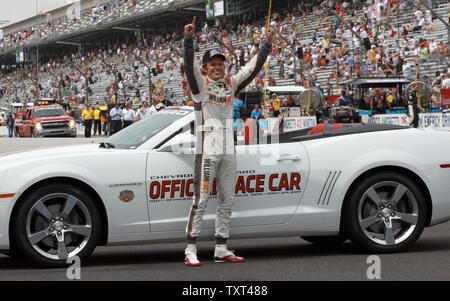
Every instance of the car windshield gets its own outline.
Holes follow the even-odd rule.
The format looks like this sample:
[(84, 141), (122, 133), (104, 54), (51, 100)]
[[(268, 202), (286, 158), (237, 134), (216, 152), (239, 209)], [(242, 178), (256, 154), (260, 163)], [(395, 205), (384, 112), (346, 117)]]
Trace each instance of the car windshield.
[(123, 129), (106, 140), (105, 139), (105, 144), (115, 148), (123, 148), (128, 149), (133, 147), (137, 147), (170, 125), (177, 120), (178, 120), (190, 113), (190, 111), (185, 109), (165, 109), (133, 124)]
[(49, 117), (59, 116), (63, 116), (66, 115), (63, 109), (61, 108), (44, 108), (40, 109), (35, 109), (34, 112), (34, 118)]

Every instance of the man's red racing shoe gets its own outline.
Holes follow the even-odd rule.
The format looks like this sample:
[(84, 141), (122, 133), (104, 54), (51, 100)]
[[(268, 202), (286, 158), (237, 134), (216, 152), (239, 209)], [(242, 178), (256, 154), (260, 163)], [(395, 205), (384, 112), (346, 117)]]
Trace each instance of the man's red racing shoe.
[(245, 260), (245, 258), (237, 256), (233, 253), (235, 252), (231, 250), (229, 250), (226, 248), (216, 248), (215, 251), (214, 258), (215, 262), (221, 263), (225, 262), (229, 262), (233, 263), (238, 262), (244, 262)]
[(186, 249), (185, 254), (185, 264), (189, 266), (201, 266), (201, 262), (198, 260), (196, 250), (194, 249)]

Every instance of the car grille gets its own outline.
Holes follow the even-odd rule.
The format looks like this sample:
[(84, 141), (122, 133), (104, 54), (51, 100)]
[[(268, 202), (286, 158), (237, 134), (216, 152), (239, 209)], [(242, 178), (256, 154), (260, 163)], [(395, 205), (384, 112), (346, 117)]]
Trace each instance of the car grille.
[(50, 121), (46, 122), (42, 122), (42, 125), (43, 129), (50, 129), (55, 128), (68, 127), (69, 121)]

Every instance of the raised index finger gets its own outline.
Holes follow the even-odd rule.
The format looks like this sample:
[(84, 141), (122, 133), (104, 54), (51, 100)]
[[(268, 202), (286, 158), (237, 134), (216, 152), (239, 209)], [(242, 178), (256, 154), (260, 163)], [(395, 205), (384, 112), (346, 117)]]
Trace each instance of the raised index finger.
[(196, 16), (193, 17), (192, 25), (195, 26), (196, 20)]

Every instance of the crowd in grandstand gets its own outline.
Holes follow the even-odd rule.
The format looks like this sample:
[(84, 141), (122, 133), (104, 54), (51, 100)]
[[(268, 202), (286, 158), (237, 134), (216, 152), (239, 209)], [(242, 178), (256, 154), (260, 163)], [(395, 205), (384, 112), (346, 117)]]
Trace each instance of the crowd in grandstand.
[[(329, 96), (341, 93), (346, 87), (333, 91), (331, 80), (345, 80), (357, 77), (392, 77), (403, 76), (414, 79), (416, 69), (415, 64), (437, 59), (443, 70), (433, 78), (424, 79), (441, 90), (450, 88), (450, 74), (448, 68), (449, 49), (447, 44), (430, 39), (416, 39), (416, 32), (434, 32), (433, 22), (436, 18), (431, 11), (410, 0), (378, 0), (374, 1), (350, 0), (299, 1), (294, 9), (275, 11), (271, 19), (271, 24), (284, 38), (278, 38), (268, 59), (267, 84), (273, 86), (286, 79), (292, 80), (295, 84), (316, 89), (324, 99)], [(31, 101), (38, 96), (60, 98), (60, 94), (68, 103), (119, 103), (128, 102), (138, 105), (146, 101), (168, 104), (188, 104), (190, 99), (189, 88), (184, 76), (182, 50), (182, 33), (177, 31), (147, 37), (133, 45), (122, 44), (75, 53), (40, 64), (38, 71), (35, 66), (4, 70), (0, 83), (0, 97), (12, 98), (18, 95), (19, 99)], [(220, 42), (222, 50), (228, 58), (227, 73), (239, 70), (258, 50), (260, 38), (265, 36), (265, 20), (255, 20), (251, 14), (239, 17), (215, 22), (204, 23), (197, 35), (195, 46), (197, 50), (214, 42)], [(136, 1), (118, 0), (105, 2), (101, 5), (84, 11), (82, 15), (90, 15), (93, 19), (100, 15), (118, 11), (124, 3), (136, 5)], [(39, 32), (34, 27), (3, 37), (2, 47), (11, 46), (25, 39), (31, 39)], [(416, 4), (414, 15), (410, 23), (399, 28), (393, 25), (395, 17)], [(317, 26), (310, 39), (305, 39), (304, 34), (306, 16), (314, 11), (318, 15)], [(249, 85), (248, 90), (264, 90), (266, 76), (264, 68), (258, 77)], [(176, 97), (174, 90), (166, 87), (175, 80), (180, 81), (183, 91), (182, 97)], [(317, 74), (331, 66), (329, 82), (320, 84)], [(103, 95), (94, 94), (91, 87), (97, 83), (108, 82)], [(34, 82), (36, 76), (48, 78), (46, 82), (28, 85), (24, 81)], [(328, 18), (334, 18), (334, 22), (327, 27), (321, 26)], [(170, 76), (163, 81), (159, 75), (168, 72)], [(287, 99), (281, 99), (281, 106), (289, 104)], [(415, 57), (415, 61), (406, 61), (411, 56)], [(149, 93), (145, 92), (150, 83)], [(434, 0), (429, 5), (434, 8)]]
[[(12, 46), (18, 45), (27, 40), (32, 40), (40, 37), (40, 33), (44, 31), (54, 31), (59, 25), (63, 25), (66, 30), (69, 24), (62, 24), (60, 20), (58, 20), (55, 22), (41, 22), (40, 19), (38, 25), (26, 28), (14, 33), (9, 34), (3, 37), (0, 41), (0, 49)], [(132, 3), (131, 10), (136, 4), (136, 0), (108, 0), (110, 1), (105, 1), (97, 6), (83, 10), (80, 14), (80, 18), (91, 16), (94, 20), (101, 15), (106, 15), (110, 13), (113, 13), (119, 16), (121, 7), (127, 3)], [(70, 21), (75, 25), (78, 19), (74, 16)]]

